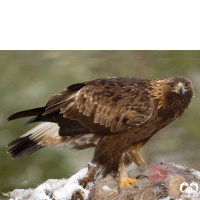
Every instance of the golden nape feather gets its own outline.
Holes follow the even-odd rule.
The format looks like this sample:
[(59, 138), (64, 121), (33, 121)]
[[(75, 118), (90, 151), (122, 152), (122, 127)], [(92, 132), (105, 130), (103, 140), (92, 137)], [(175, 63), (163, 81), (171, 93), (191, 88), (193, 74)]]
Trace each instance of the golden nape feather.
[(48, 103), (43, 107), (37, 108), (16, 113), (9, 117), (8, 120), (32, 116), (26, 124), (37, 122), (42, 122), (42, 123), (15, 140), (11, 142), (8, 146), (14, 146), (8, 151), (13, 158), (17, 158), (28, 155), (47, 145), (52, 146), (63, 144), (64, 147), (70, 144), (75, 149), (81, 150), (86, 148), (95, 147), (94, 157), (92, 161), (102, 168), (104, 176), (112, 172), (118, 172), (121, 180), (128, 181), (124, 166), (133, 162), (139, 166), (146, 164), (139, 153), (139, 148), (143, 146), (156, 133), (178, 117), (182, 115), (194, 96), (193, 86), (190, 80), (184, 77), (174, 77), (166, 79), (144, 79), (129, 77), (117, 77), (113, 78), (105, 78), (88, 81), (72, 85), (61, 91), (49, 99)]

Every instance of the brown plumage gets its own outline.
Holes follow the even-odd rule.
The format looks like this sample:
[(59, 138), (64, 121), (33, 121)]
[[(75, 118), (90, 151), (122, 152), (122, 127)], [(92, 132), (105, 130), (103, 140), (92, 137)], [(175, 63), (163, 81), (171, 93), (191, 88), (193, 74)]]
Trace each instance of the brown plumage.
[(28, 121), (27, 124), (34, 122), (44, 122), (25, 134), (13, 141), (7, 146), (16, 145), (9, 150), (10, 155), (15, 158), (26, 156), (47, 145), (52, 146), (59, 144), (67, 145), (72, 144), (74, 149), (80, 150), (91, 147), (96, 147), (94, 155), (93, 162), (97, 164), (103, 168), (103, 174), (106, 175), (111, 172), (119, 172), (124, 178), (124, 164), (127, 165), (133, 162), (139, 166), (146, 164), (139, 154), (138, 150), (142, 146), (158, 131), (182, 115), (194, 96), (193, 87), (191, 81), (184, 77), (174, 77), (166, 79), (144, 79), (128, 77), (119, 77), (115, 78), (106, 78), (94, 80), (72, 85), (50, 98), (45, 107), (38, 108), (13, 114), (8, 120), (31, 116), (35, 116)]

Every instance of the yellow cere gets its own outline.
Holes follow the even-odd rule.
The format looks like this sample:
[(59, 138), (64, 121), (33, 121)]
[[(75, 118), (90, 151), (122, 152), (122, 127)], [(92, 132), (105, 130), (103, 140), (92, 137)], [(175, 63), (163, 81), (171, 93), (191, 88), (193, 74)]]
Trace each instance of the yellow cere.
[(177, 86), (178, 86), (179, 89), (180, 86), (184, 87), (182, 83), (180, 81)]

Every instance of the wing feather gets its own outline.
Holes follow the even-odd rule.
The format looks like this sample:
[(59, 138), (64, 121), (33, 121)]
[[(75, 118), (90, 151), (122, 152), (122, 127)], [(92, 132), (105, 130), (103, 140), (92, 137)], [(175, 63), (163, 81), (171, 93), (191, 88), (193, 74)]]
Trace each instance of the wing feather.
[[(59, 112), (66, 118), (77, 121), (81, 126), (87, 128), (91, 133), (104, 135), (111, 134), (116, 134), (121, 132), (134, 126), (137, 126), (147, 121), (151, 116), (154, 110), (154, 106), (147, 89), (148, 79), (129, 78), (125, 77), (123, 78), (113, 78), (99, 79), (82, 83), (72, 85), (56, 94), (47, 102), (43, 116)], [(79, 134), (78, 130), (77, 133), (73, 131), (73, 135)]]
[[(65, 118), (69, 118), (73, 120), (76, 120), (85, 127), (89, 128), (91, 131), (91, 133), (98, 134), (113, 134), (121, 132), (133, 126), (137, 126), (141, 124), (146, 122), (151, 116), (153, 112), (154, 106), (147, 91), (146, 92), (145, 87), (138, 87), (134, 86), (134, 82), (130, 85), (120, 85), (116, 83), (107, 83), (105, 79), (101, 84), (102, 81), (98, 80), (97, 81), (89, 84), (85, 83), (84, 87), (80, 88), (77, 92), (70, 96), (69, 96), (63, 101), (63, 99), (59, 101), (61, 102), (65, 102), (60, 105), (60, 111)], [(54, 106), (52, 104), (50, 109)]]

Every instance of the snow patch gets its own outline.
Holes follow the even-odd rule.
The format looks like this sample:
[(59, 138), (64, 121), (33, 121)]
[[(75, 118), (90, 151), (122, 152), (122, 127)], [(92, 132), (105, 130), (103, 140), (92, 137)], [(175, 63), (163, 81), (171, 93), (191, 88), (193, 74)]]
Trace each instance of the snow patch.
[(185, 167), (180, 165), (176, 164), (173, 163), (173, 166), (177, 166), (176, 167), (181, 169), (185, 169)]
[(192, 172), (193, 176), (194, 174), (199, 180), (200, 178), (200, 172), (196, 170), (192, 169), (189, 170)]
[(51, 200), (53, 196), (55, 199), (59, 199), (70, 200), (72, 196), (77, 190), (81, 191), (82, 196), (85, 200), (87, 199), (89, 194), (89, 190), (85, 189), (80, 185), (79, 184), (79, 180), (85, 177), (88, 171), (88, 168), (84, 168), (79, 171), (79, 172), (72, 176), (68, 179), (58, 179), (60, 180), (54, 179), (50, 179), (45, 182), (34, 189), (25, 189), (27, 190), (21, 189), (15, 189), (14, 191), (6, 193), (3, 193), (3, 195), (8, 197), (12, 200), (20, 200), (24, 199), (29, 200), (36, 200), (34, 199), (41, 200)]
[(88, 168), (83, 168), (85, 169), (81, 169), (78, 173), (74, 175), (70, 178), (67, 180), (67, 184), (66, 184), (61, 188), (55, 191), (54, 194), (56, 199), (65, 199), (70, 200), (74, 192), (78, 191), (76, 190), (81, 190), (85, 196), (82, 198), (87, 199), (89, 194), (89, 190), (84, 189), (81, 185), (80, 187), (78, 180), (79, 180), (85, 177), (88, 171)]

